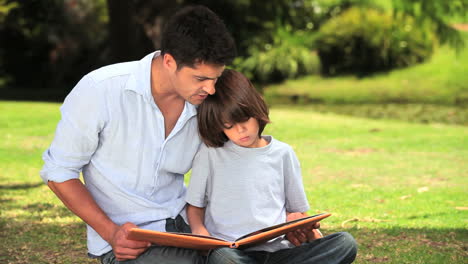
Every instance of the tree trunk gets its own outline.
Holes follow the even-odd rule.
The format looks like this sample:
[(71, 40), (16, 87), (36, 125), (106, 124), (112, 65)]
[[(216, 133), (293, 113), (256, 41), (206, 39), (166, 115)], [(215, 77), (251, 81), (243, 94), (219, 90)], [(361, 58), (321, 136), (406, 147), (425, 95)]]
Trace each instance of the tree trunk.
[(146, 35), (143, 26), (137, 22), (135, 11), (134, 1), (128, 0), (107, 0), (109, 19), (109, 43), (111, 55), (111, 62), (121, 62), (140, 59), (148, 53), (154, 50), (154, 46), (150, 39)]

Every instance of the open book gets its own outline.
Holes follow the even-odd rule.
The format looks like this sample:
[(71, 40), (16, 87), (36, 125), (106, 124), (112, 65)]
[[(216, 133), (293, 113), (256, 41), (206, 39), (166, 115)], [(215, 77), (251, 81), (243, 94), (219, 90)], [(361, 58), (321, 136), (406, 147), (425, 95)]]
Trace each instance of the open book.
[(300, 228), (305, 228), (331, 215), (329, 212), (315, 215), (302, 218), (276, 225), (252, 232), (241, 237), (233, 241), (228, 241), (214, 237), (197, 235), (185, 233), (161, 232), (137, 228), (131, 228), (127, 237), (128, 239), (144, 241), (148, 241), (158, 245), (195, 249), (202, 250), (207, 250), (221, 247), (240, 248), (245, 248), (265, 242)]

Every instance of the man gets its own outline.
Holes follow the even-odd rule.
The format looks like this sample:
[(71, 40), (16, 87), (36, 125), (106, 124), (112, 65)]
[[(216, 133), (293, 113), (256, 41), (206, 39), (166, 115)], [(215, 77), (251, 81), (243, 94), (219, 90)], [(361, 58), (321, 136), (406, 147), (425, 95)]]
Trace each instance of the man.
[[(157, 246), (146, 242), (127, 240), (127, 233), (130, 228), (137, 227), (160, 231), (191, 232), (185, 220), (185, 189), (182, 178), (191, 168), (193, 158), (200, 144), (196, 119), (196, 107), (209, 95), (215, 93), (215, 81), (235, 56), (235, 45), (223, 22), (209, 9), (199, 6), (182, 9), (169, 20), (162, 37), (161, 50), (148, 55), (141, 60), (111, 65), (92, 72), (83, 77), (66, 98), (61, 108), (62, 118), (58, 125), (53, 142), (43, 156), (45, 163), (40, 176), (69, 209), (87, 223), (88, 251), (90, 256), (100, 258), (102, 263), (174, 263), (199, 263), (205, 261), (195, 250)], [(309, 239), (317, 238), (316, 231), (299, 234), (289, 234), (288, 238), (296, 245)], [(81, 171), (86, 185), (78, 179)]]
[[(209, 95), (215, 92), (214, 84), (223, 71), (226, 64), (230, 63), (235, 56), (235, 45), (223, 22), (209, 9), (202, 7), (192, 7), (181, 10), (169, 20), (163, 34), (161, 50), (148, 55), (140, 61), (116, 64), (101, 68), (84, 76), (67, 97), (61, 109), (62, 118), (57, 127), (55, 137), (50, 147), (43, 155), (45, 165), (41, 172), (41, 177), (70, 210), (87, 223), (88, 249), (90, 256), (101, 258), (102, 262), (107, 263), (138, 258), (142, 262), (149, 258), (154, 263), (196, 263), (199, 259), (197, 251), (162, 247), (150, 247), (150, 243), (128, 240), (126, 236), (128, 230), (135, 226), (162, 231), (190, 231), (184, 221), (185, 189), (182, 176), (190, 170), (192, 161), (200, 143), (196, 121), (196, 107)], [(81, 171), (86, 185), (78, 179)]]

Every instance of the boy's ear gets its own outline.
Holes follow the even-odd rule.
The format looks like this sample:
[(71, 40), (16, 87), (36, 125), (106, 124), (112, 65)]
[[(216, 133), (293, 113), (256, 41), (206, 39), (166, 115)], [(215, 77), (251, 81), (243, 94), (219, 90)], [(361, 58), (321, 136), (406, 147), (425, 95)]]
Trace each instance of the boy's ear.
[(177, 69), (177, 63), (173, 56), (167, 53), (165, 53), (163, 59), (163, 66), (171, 72), (175, 72)]

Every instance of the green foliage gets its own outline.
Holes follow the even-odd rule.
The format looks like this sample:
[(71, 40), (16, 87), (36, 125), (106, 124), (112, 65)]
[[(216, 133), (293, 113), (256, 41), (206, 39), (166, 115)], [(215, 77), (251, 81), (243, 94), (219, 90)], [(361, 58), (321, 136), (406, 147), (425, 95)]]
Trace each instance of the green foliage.
[(211, 8), (222, 17), (234, 36), (238, 47), (239, 55), (243, 57), (249, 56), (253, 53), (247, 53), (252, 47), (256, 47), (260, 50), (263, 45), (270, 43), (277, 33), (277, 29), (281, 27), (287, 27), (294, 31), (302, 31), (313, 33), (317, 31), (323, 23), (339, 14), (351, 6), (378, 6), (372, 0), (271, 0), (267, 2), (263, 1), (247, 0), (228, 0), (224, 1), (210, 0), (194, 1), (196, 0), (184, 0), (183, 3), (190, 3), (203, 4)]
[(345, 73), (357, 73), (361, 75), (392, 68), (408, 66), (421, 62), (430, 57), (432, 53), (434, 42), (434, 38), (428, 25), (416, 24), (415, 20), (407, 16), (396, 16), (373, 9), (357, 8), (351, 8), (338, 16), (331, 19), (320, 28), (320, 33), (316, 44), (322, 65), (323, 74), (331, 75)]
[(402, 15), (407, 15), (416, 18), (418, 24), (430, 23), (434, 26), (434, 31), (439, 40), (443, 44), (447, 44), (459, 50), (464, 46), (464, 41), (461, 35), (450, 23), (453, 18), (459, 19), (463, 22), (466, 22), (468, 18), (468, 0), (452, 0), (448, 1), (444, 0), (433, 0), (429, 1), (425, 0), (392, 0), (394, 11), (395, 14)]
[(14, 86), (23, 88), (34, 84), (34, 89), (44, 89), (64, 85), (73, 85), (81, 75), (100, 64), (105, 54), (103, 46), (107, 36), (106, 31), (107, 16), (105, 10), (105, 0), (94, 1), (40, 0), (21, 1), (17, 0), (11, 0), (1, 4), (2, 8), (14, 6), (6, 14), (0, 27), (0, 35), (2, 39), (0, 46), (0, 61), (2, 65), (0, 75), (12, 80)]
[(18, 3), (12, 2), (10, 2), (6, 0), (0, 0), (0, 23), (3, 23), (5, 18), (11, 10), (17, 7), (18, 5)]
[(288, 0), (271, 0), (267, 2), (251, 0), (229, 0), (225, 1), (211, 0), (204, 0), (200, 1), (190, 0), (185, 0), (184, 3), (191, 3), (204, 4), (221, 16), (232, 33), (237, 44), (239, 55), (243, 57), (250, 56), (252, 47), (257, 47), (259, 50), (264, 51), (263, 45), (271, 43), (279, 27), (289, 27), (293, 30), (302, 30), (309, 31), (314, 30), (321, 19), (322, 15), (314, 11), (313, 1), (303, 0), (292, 1)]
[(318, 73), (319, 69), (319, 62), (315, 53), (311, 52), (310, 48), (313, 42), (313, 35), (303, 31), (299, 31), (293, 32), (283, 27), (278, 28), (273, 36), (273, 40), (271, 44), (265, 44), (259, 48), (256, 46), (250, 47), (247, 59), (239, 58), (234, 61), (234, 67), (245, 74), (249, 78), (256, 82), (264, 83), (281, 81), (285, 79), (295, 78), (299, 76), (314, 73)]

